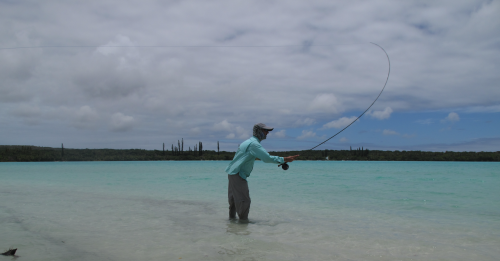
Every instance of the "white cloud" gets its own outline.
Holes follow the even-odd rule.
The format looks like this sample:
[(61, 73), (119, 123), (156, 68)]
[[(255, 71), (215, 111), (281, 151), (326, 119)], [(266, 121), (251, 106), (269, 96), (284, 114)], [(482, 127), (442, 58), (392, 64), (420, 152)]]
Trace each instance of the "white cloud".
[(342, 137), (339, 141), (343, 143), (346, 142), (348, 142), (348, 139), (346, 137)]
[(124, 68), (120, 69), (117, 63), (103, 61), (101, 64), (100, 61), (88, 62), (94, 64), (95, 62), (95, 67), (89, 68), (82, 68), (76, 72), (73, 78), (73, 82), (81, 92), (91, 99), (95, 99), (97, 98), (109, 100), (117, 100), (138, 93), (146, 87), (146, 79), (143, 78), (143, 74), (140, 70), (132, 68)]
[(108, 43), (97, 48), (97, 52), (104, 55), (108, 55), (117, 53), (124, 50), (123, 48), (115, 47), (113, 46), (134, 46), (135, 44), (131, 41), (129, 37), (121, 35), (117, 35), (115, 40)]
[(322, 93), (324, 94), (318, 94), (311, 103), (310, 106), (310, 110), (315, 111), (329, 113), (336, 113), (340, 112), (340, 104), (334, 94), (326, 93)]
[(393, 130), (387, 129), (383, 130), (383, 135), (400, 135), (399, 133)]
[(97, 112), (89, 106), (85, 105), (85, 106), (80, 107), (80, 109), (76, 111), (75, 115), (78, 121), (83, 121), (87, 122), (96, 120), (99, 117)]
[(445, 123), (449, 122), (451, 123), (460, 121), (460, 118), (458, 114), (454, 112), (451, 112), (447, 117), (441, 120), (441, 123)]
[(110, 129), (115, 132), (122, 132), (127, 131), (133, 128), (135, 121), (133, 117), (132, 116), (128, 116), (121, 113), (116, 113), (111, 116)]
[(250, 137), (251, 136), (250, 131), (238, 125), (233, 124), (228, 121), (225, 119), (218, 123), (213, 124), (211, 130), (217, 132), (229, 132), (231, 133), (226, 136), (226, 138), (231, 139), (233, 139), (237, 137), (240, 139), (245, 139)]
[(227, 131), (229, 132), (233, 130), (233, 124), (230, 123), (226, 120), (224, 120), (218, 123), (215, 123), (212, 128), (213, 131)]
[(335, 128), (339, 129), (345, 127), (354, 121), (357, 117), (353, 116), (354, 117), (343, 117), (337, 120), (332, 121), (324, 125), (323, 125), (322, 129), (326, 129)]
[(483, 112), (489, 113), (493, 113), (500, 112), (500, 105), (494, 105), (490, 106), (476, 106), (469, 108), (468, 107), (465, 111), (473, 113), (485, 113)]
[(26, 123), (29, 125), (35, 125), (39, 124), (42, 120), (43, 115), (42, 111), (39, 106), (26, 104), (22, 104), (18, 106), (17, 106), (9, 112), (14, 116), (20, 118)]
[(71, 113), (71, 116), (73, 120), (73, 126), (77, 127), (78, 128), (90, 129), (95, 127), (100, 117), (96, 110), (87, 105), (81, 107), (77, 110), (75, 112)]
[(295, 122), (295, 125), (298, 126), (308, 126), (312, 125), (316, 123), (316, 120), (315, 120), (311, 118), (306, 118), (304, 119), (300, 119)]
[(416, 122), (420, 124), (427, 125), (432, 124), (433, 122), (433, 120), (431, 119), (424, 119), (422, 120), (417, 120)]
[(11, 111), (12, 115), (19, 117), (28, 118), (36, 117), (40, 117), (42, 113), (41, 112), (40, 108), (37, 106), (30, 105), (26, 104), (23, 104), (15, 108)]
[(373, 118), (380, 119), (378, 120), (388, 119), (393, 111), (392, 108), (388, 107), (387, 107), (382, 111), (369, 111), (368, 114), (369, 115)]
[(312, 132), (314, 131), (309, 131), (303, 130), (301, 135), (298, 137), (296, 138), (300, 140), (304, 139), (317, 137), (316, 133)]
[(235, 129), (237, 134), (240, 139), (245, 139), (250, 137), (251, 136), (249, 131), (240, 126), (237, 126)]
[(395, 136), (399, 136), (405, 138), (413, 138), (417, 136), (414, 134), (402, 134), (397, 132), (393, 130), (388, 129), (384, 129), (382, 132), (383, 135)]
[(190, 131), (191, 135), (193, 135), (197, 136), (201, 134), (201, 128), (199, 127), (193, 127), (195, 128), (191, 128)]
[(281, 130), (277, 132), (271, 132), (269, 133), (273, 135), (272, 136), (279, 138), (283, 138), (286, 137), (286, 130), (282, 129), (284, 130)]
[(473, 139), (462, 142), (456, 143), (446, 143), (426, 144), (421, 145), (417, 148), (421, 150), (434, 151), (489, 151), (494, 152), (492, 151), (497, 151), (500, 146), (500, 138), (483, 138), (479, 139)]

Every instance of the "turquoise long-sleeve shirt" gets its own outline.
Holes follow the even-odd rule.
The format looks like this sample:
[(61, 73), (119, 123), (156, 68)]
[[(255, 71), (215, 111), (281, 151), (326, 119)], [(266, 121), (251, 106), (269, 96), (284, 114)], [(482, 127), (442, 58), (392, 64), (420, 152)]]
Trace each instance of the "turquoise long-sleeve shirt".
[(255, 160), (258, 158), (264, 162), (267, 163), (283, 164), (285, 162), (283, 157), (271, 156), (262, 146), (259, 139), (254, 136), (241, 143), (233, 159), (224, 171), (230, 175), (234, 175), (239, 173), (239, 176), (246, 180), (250, 175), (251, 171), (252, 172)]

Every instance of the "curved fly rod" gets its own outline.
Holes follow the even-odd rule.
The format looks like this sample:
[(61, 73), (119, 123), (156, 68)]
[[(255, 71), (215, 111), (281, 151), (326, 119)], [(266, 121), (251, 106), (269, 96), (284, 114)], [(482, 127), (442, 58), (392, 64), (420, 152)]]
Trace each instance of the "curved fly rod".
[[(325, 143), (339, 134), (349, 127), (365, 114), (374, 104), (378, 99), (384, 90), (387, 84), (389, 78), (390, 72), (390, 60), (388, 55), (386, 51), (379, 45), (375, 43), (371, 42), (370, 43), (374, 45), (375, 45), (381, 49), (385, 54), (387, 58), (388, 64), (388, 71), (386, 80), (382, 89), (376, 98), (366, 110), (362, 113), (353, 121), (341, 130), (329, 138), (310, 149), (308, 151), (312, 150), (316, 148)], [(288, 170), (289, 166), (286, 162), (283, 164), (278, 165), (278, 167), (281, 166), (283, 170)]]

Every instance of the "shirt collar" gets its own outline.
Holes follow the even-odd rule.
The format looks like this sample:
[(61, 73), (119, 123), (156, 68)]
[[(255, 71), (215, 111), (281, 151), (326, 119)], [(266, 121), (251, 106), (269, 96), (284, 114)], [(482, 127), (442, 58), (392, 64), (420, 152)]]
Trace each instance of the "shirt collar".
[(261, 142), (257, 137), (253, 136), (252, 137), (252, 138), (260, 143)]

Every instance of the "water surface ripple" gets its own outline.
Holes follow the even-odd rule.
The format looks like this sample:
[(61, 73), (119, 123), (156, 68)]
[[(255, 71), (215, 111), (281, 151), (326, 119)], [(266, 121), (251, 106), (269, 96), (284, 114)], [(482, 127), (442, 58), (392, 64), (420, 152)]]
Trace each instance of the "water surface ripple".
[(0, 163), (0, 251), (12, 247), (19, 248), (17, 254), (25, 260), (219, 260), (498, 260), (500, 253), (500, 163), (448, 162), (365, 162), (301, 161), (293, 162), (289, 170), (284, 171), (274, 165), (257, 162), (249, 181), (252, 202), (249, 224), (228, 220), (226, 161), (166, 161), (162, 162), (59, 162), (37, 163)]

